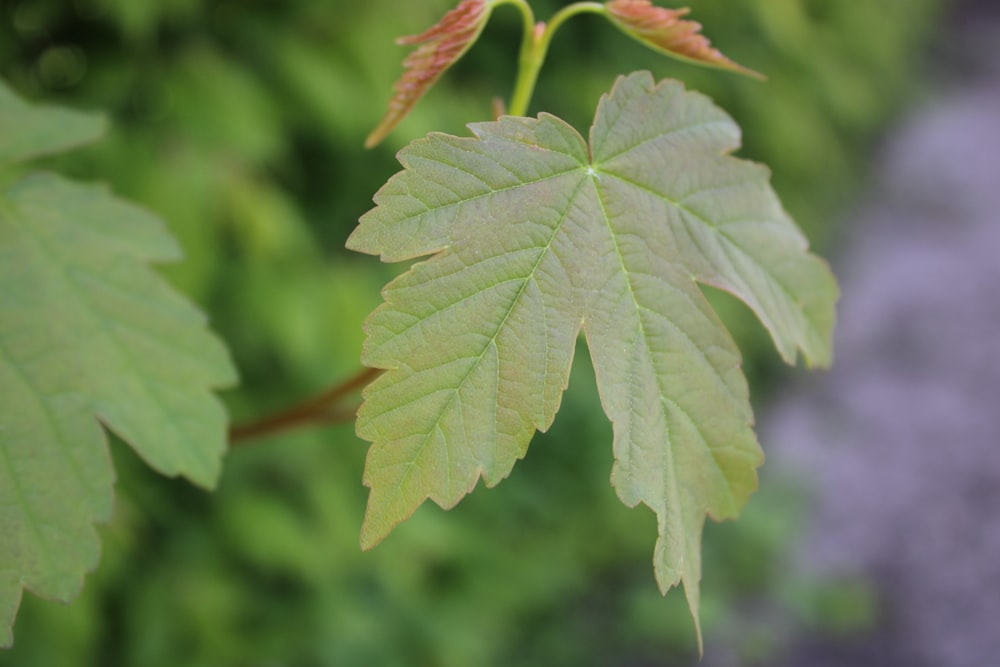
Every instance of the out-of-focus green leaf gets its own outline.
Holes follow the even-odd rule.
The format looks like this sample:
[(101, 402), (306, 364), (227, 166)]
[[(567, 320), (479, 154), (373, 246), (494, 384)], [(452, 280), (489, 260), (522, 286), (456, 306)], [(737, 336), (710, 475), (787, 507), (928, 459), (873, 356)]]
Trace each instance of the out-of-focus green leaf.
[(96, 140), (104, 132), (105, 122), (103, 116), (56, 108), (35, 107), (18, 98), (4, 83), (0, 81), (0, 165), (57, 152)]
[[(100, 421), (127, 442), (152, 466), (166, 475), (183, 475), (206, 488), (215, 484), (226, 439), (226, 415), (210, 389), (232, 383), (236, 378), (223, 345), (205, 329), (205, 317), (149, 270), (147, 263), (177, 260), (180, 251), (156, 218), (109, 195), (104, 188), (78, 185), (51, 174), (30, 174), (0, 192), (0, 535), (0, 645), (10, 645), (13, 619), (24, 587), (46, 598), (68, 601), (80, 588), (83, 573), (96, 565), (99, 547), (92, 523), (109, 519), (113, 474)], [(29, 155), (64, 147), (93, 136), (94, 125), (84, 121), (72, 133), (58, 122), (75, 116), (42, 111), (34, 129), (41, 138), (7, 154)]]

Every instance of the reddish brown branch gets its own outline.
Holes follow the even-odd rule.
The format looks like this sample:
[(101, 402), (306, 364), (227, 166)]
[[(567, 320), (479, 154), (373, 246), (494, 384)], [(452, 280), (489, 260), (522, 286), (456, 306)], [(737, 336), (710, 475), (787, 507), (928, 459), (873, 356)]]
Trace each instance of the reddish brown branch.
[(347, 409), (337, 404), (358, 391), (383, 372), (379, 369), (365, 368), (360, 372), (313, 398), (275, 414), (248, 423), (235, 425), (230, 430), (230, 446), (234, 447), (242, 445), (249, 441), (263, 436), (316, 424), (342, 423), (354, 419), (356, 409)]

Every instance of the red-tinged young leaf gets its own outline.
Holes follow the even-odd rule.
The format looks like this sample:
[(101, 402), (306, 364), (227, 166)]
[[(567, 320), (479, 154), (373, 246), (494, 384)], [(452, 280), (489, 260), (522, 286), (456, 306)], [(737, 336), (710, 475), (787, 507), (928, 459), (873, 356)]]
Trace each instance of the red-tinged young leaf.
[(395, 86), (395, 94), (389, 103), (388, 110), (376, 127), (366, 139), (365, 146), (370, 148), (380, 143), (409, 112), (417, 102), (449, 67), (459, 60), (478, 38), (487, 22), (492, 5), (489, 0), (463, 0), (456, 8), (448, 12), (440, 22), (421, 34), (397, 39), (399, 45), (420, 45), (403, 61), (406, 70)]
[(691, 62), (726, 69), (762, 79), (762, 75), (734, 62), (712, 47), (708, 39), (699, 33), (702, 27), (699, 23), (681, 19), (691, 11), (687, 8), (667, 9), (652, 5), (648, 0), (613, 0), (606, 3), (607, 15), (611, 22), (628, 34), (648, 46), (667, 55)]

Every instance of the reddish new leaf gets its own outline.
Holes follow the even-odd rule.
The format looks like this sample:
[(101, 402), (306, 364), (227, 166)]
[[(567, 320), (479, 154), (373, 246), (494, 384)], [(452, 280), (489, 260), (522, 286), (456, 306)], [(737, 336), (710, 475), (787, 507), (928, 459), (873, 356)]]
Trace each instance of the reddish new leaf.
[(492, 5), (491, 0), (463, 0), (456, 8), (448, 12), (440, 22), (421, 34), (397, 39), (399, 45), (420, 45), (403, 61), (406, 70), (395, 86), (395, 94), (389, 103), (387, 112), (366, 140), (365, 145), (370, 148), (380, 143), (409, 112), (415, 104), (433, 85), (448, 68), (460, 59), (476, 40), (487, 22)]
[(606, 4), (607, 16), (617, 27), (646, 45), (667, 55), (696, 63), (730, 70), (763, 79), (763, 76), (732, 61), (711, 46), (709, 40), (700, 33), (702, 27), (699, 23), (681, 19), (691, 11), (687, 8), (667, 9), (652, 5), (648, 0), (613, 0)]

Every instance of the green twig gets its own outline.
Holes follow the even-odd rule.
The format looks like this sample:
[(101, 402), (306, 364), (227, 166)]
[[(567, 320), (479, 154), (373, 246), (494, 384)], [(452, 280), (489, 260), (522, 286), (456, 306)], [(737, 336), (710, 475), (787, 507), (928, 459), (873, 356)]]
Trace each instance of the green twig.
[(555, 14), (550, 21), (546, 31), (548, 34), (547, 41), (551, 41), (551, 37), (560, 26), (566, 21), (574, 16), (585, 13), (590, 13), (604, 15), (607, 13), (605, 5), (598, 2), (579, 2), (566, 6)]
[(522, 116), (526, 114), (537, 83), (538, 75), (546, 57), (553, 35), (569, 18), (584, 13), (604, 14), (606, 10), (603, 4), (596, 2), (578, 2), (567, 6), (556, 13), (548, 24), (541, 22), (535, 23), (533, 12), (525, 0), (501, 0), (497, 4), (513, 4), (519, 8), (524, 19), (524, 34), (520, 51), (518, 74), (508, 111), (509, 115)]

